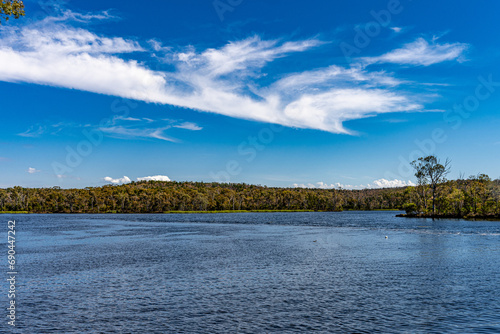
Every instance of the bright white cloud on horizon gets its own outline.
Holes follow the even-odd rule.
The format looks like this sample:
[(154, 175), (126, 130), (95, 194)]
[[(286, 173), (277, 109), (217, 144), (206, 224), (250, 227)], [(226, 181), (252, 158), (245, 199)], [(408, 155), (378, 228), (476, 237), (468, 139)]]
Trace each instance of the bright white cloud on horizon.
[(384, 188), (390, 188), (412, 186), (417, 185), (410, 180), (407, 181), (395, 179), (393, 180), (382, 179), (378, 179), (373, 181), (372, 183), (357, 185), (343, 184), (337, 183), (333, 184), (329, 184), (321, 181), (316, 183), (300, 184), (296, 183), (292, 185), (297, 188), (327, 189), (361, 189)]
[(141, 177), (137, 178), (138, 181), (171, 181), (169, 177), (164, 175), (157, 175), (153, 176)]
[[(171, 181), (169, 177), (164, 175), (156, 175), (154, 176), (139, 177), (135, 180), (140, 181)], [(124, 184), (132, 182), (132, 181), (129, 177), (125, 176), (121, 178), (113, 178), (108, 176), (103, 178), (104, 181), (109, 182), (113, 184)]]
[[(360, 59), (350, 67), (333, 66), (296, 73), (285, 73), (269, 85), (260, 86), (258, 80), (265, 66), (278, 59), (320, 47), (326, 42), (315, 39), (292, 41), (264, 40), (257, 36), (237, 41), (228, 42), (225, 46), (198, 51), (190, 46), (179, 52), (156, 43), (154, 49), (166, 52), (163, 59), (175, 66), (176, 70), (169, 72), (152, 70), (138, 61), (121, 59), (119, 54), (144, 53), (151, 52), (139, 42), (121, 37), (103, 37), (85, 29), (71, 26), (76, 21), (109, 19), (107, 13), (84, 15), (68, 11), (58, 18), (50, 18), (25, 26), (3, 28), (0, 40), (0, 81), (24, 82), (61, 87), (193, 109), (243, 119), (279, 124), (291, 127), (315, 129), (336, 133), (354, 133), (343, 126), (344, 121), (360, 119), (384, 113), (425, 111), (425, 98), (398, 88), (405, 83), (392, 74), (370, 70), (370, 64), (381, 63), (427, 66), (446, 61), (462, 61), (467, 45), (460, 43), (445, 43), (429, 42), (422, 38), (377, 57)], [(104, 130), (119, 136), (146, 137), (175, 141), (164, 134), (162, 128), (135, 130), (117, 126)], [(187, 123), (174, 126), (190, 130), (200, 130), (196, 124)]]
[[(311, 183), (305, 184), (293, 184), (293, 187), (300, 188), (325, 189), (362, 189), (369, 188), (367, 189), (380, 188), (390, 188), (412, 186), (416, 185), (410, 180), (407, 181), (395, 179), (393, 180), (382, 179), (378, 179), (373, 181), (372, 183), (357, 185), (343, 184), (337, 183), (333, 184), (329, 184), (324, 182)], [(171, 181), (170, 177), (163, 175), (155, 175), (153, 176), (139, 177), (135, 179), (138, 181)], [(132, 182), (132, 181), (128, 176), (124, 176), (120, 178), (113, 178), (108, 176), (102, 179), (105, 181), (114, 184), (124, 184)]]
[(114, 178), (108, 176), (103, 178), (104, 181), (109, 182), (113, 184), (121, 184), (130, 183), (131, 181), (130, 177), (124, 176), (122, 178), (118, 178), (114, 179)]

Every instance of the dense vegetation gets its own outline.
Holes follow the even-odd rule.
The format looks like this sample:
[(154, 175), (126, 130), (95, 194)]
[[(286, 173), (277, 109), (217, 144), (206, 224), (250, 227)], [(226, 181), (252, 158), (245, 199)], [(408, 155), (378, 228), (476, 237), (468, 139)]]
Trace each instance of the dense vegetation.
[(499, 180), (492, 181), (488, 175), (482, 174), (475, 176), (471, 176), (467, 179), (461, 178), (455, 181), (449, 181), (445, 178), (451, 171), (451, 162), (448, 158), (443, 164), (434, 154), (426, 157), (422, 157), (412, 162), (417, 180), (417, 186), (407, 190), (413, 195), (406, 202), (403, 207), (406, 211), (408, 216), (433, 217), (469, 217), (500, 218), (499, 203), (500, 191)]
[(229, 184), (190, 182), (141, 181), (123, 185), (108, 185), (101, 187), (80, 189), (40, 188), (26, 188), (16, 187), (0, 190), (0, 211), (24, 211), (40, 213), (46, 212), (63, 213), (103, 213), (107, 212), (128, 213), (159, 213), (169, 211), (210, 211), (233, 210), (291, 210), (336, 211), (344, 209), (395, 209), (403, 205), (403, 189), (371, 190), (354, 191), (330, 189), (274, 188), (243, 184)]
[[(273, 188), (244, 184), (222, 184), (216, 183), (143, 181), (122, 185), (109, 185), (84, 189), (32, 188), (14, 187), (0, 190), (0, 211), (21, 211), (33, 213), (157, 213), (173, 211), (185, 211), (272, 210), (298, 210), (321, 211), (395, 209), (405, 209), (408, 213), (424, 215), (432, 213), (432, 186), (423, 184), (413, 187), (382, 189), (349, 190), (334, 189)], [(435, 214), (451, 216), (500, 216), (500, 180), (491, 180), (484, 174), (464, 180), (448, 181), (438, 184), (435, 190)]]
[(500, 180), (491, 180), (486, 174), (480, 174), (469, 178), (450, 181), (446, 181), (437, 185), (435, 192), (435, 210), (433, 207), (432, 185), (428, 185), (422, 184), (415, 187), (409, 187), (404, 191), (408, 196), (403, 207), (409, 215), (414, 216), (458, 217), (483, 217), (500, 218)]

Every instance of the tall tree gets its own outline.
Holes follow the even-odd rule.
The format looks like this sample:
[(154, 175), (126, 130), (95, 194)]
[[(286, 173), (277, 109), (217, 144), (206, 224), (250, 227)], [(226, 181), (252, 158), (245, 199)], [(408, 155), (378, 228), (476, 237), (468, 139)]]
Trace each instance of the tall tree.
[[(426, 195), (428, 187), (428, 178), (426, 174), (425, 173), (423, 168), (419, 168), (421, 169), (417, 169), (415, 175), (417, 179), (417, 188), (416, 186), (418, 196), (420, 197), (420, 202), (419, 204), (423, 205), (424, 209), (427, 210), (427, 197)], [(415, 162), (411, 163), (414, 164)]]
[(446, 180), (446, 176), (450, 171), (450, 161), (448, 158), (442, 165), (438, 157), (431, 155), (426, 157), (422, 157), (416, 160), (411, 163), (415, 170), (415, 175), (420, 182), (424, 182), (430, 184), (432, 191), (432, 212), (435, 216), (436, 189), (438, 184), (443, 182)]
[(25, 15), (24, 9), (24, 5), (23, 1), (19, 0), (0, 0), (0, 25), (3, 18), (3, 20), (8, 21), (11, 15), (12, 16), (16, 19), (20, 18), (20, 17)]

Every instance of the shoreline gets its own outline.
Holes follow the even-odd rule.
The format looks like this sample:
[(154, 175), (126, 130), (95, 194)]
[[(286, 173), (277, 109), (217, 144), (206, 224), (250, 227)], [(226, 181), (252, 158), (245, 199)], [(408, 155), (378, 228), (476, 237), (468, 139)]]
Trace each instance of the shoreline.
[(91, 215), (96, 214), (155, 214), (205, 214), (228, 213), (277, 213), (281, 212), (285, 213), (294, 212), (342, 212), (340, 211), (333, 211), (311, 210), (232, 210), (198, 211), (183, 211), (179, 210), (179, 211), (152, 212), (87, 212), (39, 212), (17, 211), (10, 211), (0, 212), (0, 214), (56, 214), (87, 214)]
[(396, 217), (409, 218), (418, 218), (423, 219), (421, 218), (438, 219), (454, 219), (473, 220), (471, 221), (477, 220), (500, 221), (500, 216), (490, 215), (475, 215), (471, 216), (455, 215), (449, 214), (451, 215), (442, 215), (438, 214), (436, 215), (414, 214), (403, 214), (405, 213), (396, 215)]
[(154, 212), (84, 212), (39, 212), (17, 211), (0, 211), (0, 214), (52, 214), (56, 215), (61, 214), (87, 214), (91, 215), (96, 214), (102, 215), (103, 214), (122, 214), (126, 215), (133, 214), (207, 214), (230, 213), (294, 213), (317, 212), (321, 212), (323, 213), (328, 212), (332, 213), (343, 212), (387, 212), (392, 211), (396, 212), (400, 212), (403, 210), (393, 209), (385, 209), (363, 210), (339, 210), (335, 211), (325, 210), (267, 210), (221, 210), (199, 211), (182, 211), (180, 210), (176, 211)]
[[(10, 214), (15, 215), (21, 214), (32, 215), (40, 214), (45, 215), (107, 215), (113, 214), (126, 215), (169, 214), (219, 214), (258, 213), (309, 213), (318, 212), (322, 213), (359, 212), (400, 212), (404, 210), (392, 209), (375, 209), (373, 210), (347, 210), (337, 211), (315, 210), (221, 210), (199, 211), (183, 211), (147, 212), (82, 212), (39, 212), (17, 211), (0, 211), (0, 215), (6, 215)], [(440, 219), (459, 219), (473, 221), (500, 221), (500, 216), (488, 215), (483, 216), (479, 215), (471, 216), (449, 215), (432, 215), (399, 213), (394, 216), (399, 218)]]

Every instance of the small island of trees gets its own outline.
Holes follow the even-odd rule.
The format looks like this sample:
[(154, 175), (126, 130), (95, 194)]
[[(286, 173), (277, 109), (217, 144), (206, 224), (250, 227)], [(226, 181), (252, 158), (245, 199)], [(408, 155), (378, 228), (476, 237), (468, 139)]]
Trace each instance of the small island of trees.
[(417, 180), (417, 185), (413, 187), (408, 187), (405, 191), (413, 194), (402, 208), (408, 213), (402, 216), (414, 217), (487, 218), (500, 218), (500, 179), (493, 180), (486, 174), (473, 175), (466, 178), (462, 175), (456, 180), (447, 180), (446, 176), (450, 171), (450, 162), (448, 158), (443, 164), (436, 156), (422, 157), (412, 162)]

